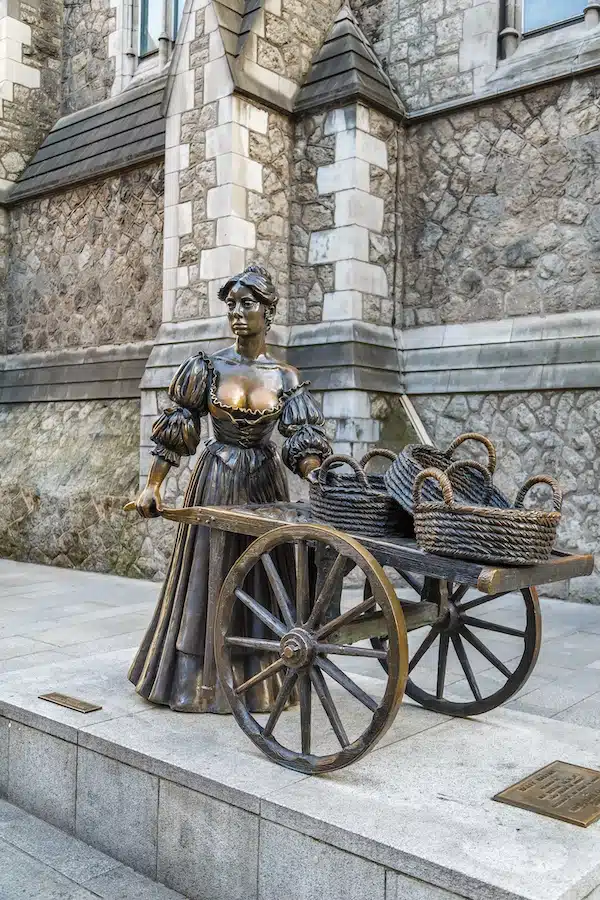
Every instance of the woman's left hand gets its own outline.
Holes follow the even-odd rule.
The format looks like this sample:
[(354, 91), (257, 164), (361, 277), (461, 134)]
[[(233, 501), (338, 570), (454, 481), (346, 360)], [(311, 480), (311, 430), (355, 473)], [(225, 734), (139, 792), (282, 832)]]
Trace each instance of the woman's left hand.
[(307, 479), (310, 474), (321, 466), (321, 459), (316, 456), (307, 456), (300, 462), (299, 467), (300, 472), (303, 478)]

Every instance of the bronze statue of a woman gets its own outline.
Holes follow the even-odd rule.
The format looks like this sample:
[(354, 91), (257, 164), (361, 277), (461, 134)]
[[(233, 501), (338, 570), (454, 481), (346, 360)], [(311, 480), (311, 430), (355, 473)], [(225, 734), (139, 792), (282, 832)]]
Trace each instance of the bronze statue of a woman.
[[(276, 448), (270, 439), (276, 423), (284, 437), (283, 462), (294, 473), (306, 478), (331, 452), (323, 429), (324, 417), (294, 368), (272, 358), (266, 352), (266, 335), (274, 318), (278, 297), (267, 270), (252, 264), (242, 273), (231, 278), (218, 293), (225, 303), (236, 343), (210, 357), (200, 352), (182, 365), (171, 383), (169, 395), (176, 405), (166, 410), (155, 424), (152, 435), (154, 460), (146, 485), (137, 501), (138, 512), (145, 517), (159, 516), (161, 505), (160, 488), (171, 467), (179, 465), (180, 457), (194, 454), (200, 441), (200, 418), (211, 415), (215, 439), (208, 441), (197, 462), (185, 498), (184, 506), (208, 506), (287, 501), (289, 497), (285, 471)], [(152, 702), (170, 706), (173, 710), (228, 712), (230, 707), (220, 690), (209, 708), (200, 700), (209, 580), (209, 531), (207, 527), (180, 525), (165, 582), (152, 620), (128, 675), (138, 693)], [(252, 711), (268, 711), (280, 687), (276, 677), (263, 681), (248, 700)], [(221, 562), (223, 578), (249, 542), (248, 538), (228, 533)], [(240, 658), (240, 666), (249, 671), (259, 663), (255, 657)], [(265, 578), (264, 590), (270, 590)]]

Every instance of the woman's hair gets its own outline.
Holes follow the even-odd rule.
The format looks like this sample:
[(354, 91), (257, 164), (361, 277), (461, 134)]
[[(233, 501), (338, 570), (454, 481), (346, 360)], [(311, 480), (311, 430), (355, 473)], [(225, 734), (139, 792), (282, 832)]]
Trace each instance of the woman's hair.
[(231, 290), (238, 285), (244, 286), (250, 289), (255, 298), (265, 306), (265, 319), (267, 326), (267, 330), (271, 327), (279, 297), (269, 273), (264, 267), (257, 264), (251, 264), (241, 273), (231, 277), (220, 289), (218, 293), (219, 300), (226, 302)]
[(256, 299), (268, 307), (275, 306), (279, 299), (270, 275), (268, 271), (263, 267), (256, 264), (250, 265), (241, 273), (231, 277), (220, 289), (218, 293), (218, 298), (225, 302), (231, 290), (238, 284), (250, 288)]

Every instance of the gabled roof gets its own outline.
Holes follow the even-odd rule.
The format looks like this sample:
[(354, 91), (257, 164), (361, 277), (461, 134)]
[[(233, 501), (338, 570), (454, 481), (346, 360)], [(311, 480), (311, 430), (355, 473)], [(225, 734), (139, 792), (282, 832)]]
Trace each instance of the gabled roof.
[(379, 61), (359, 27), (348, 6), (343, 6), (337, 16), (334, 24), (319, 52), (315, 56), (311, 69), (295, 101), (294, 110), (298, 112), (307, 112), (323, 107), (360, 100), (398, 119), (403, 118), (405, 111)]
[(7, 199), (11, 203), (86, 181), (96, 177), (163, 156), (165, 151), (165, 120), (160, 109), (166, 82), (164, 76), (125, 91), (116, 97), (63, 118), (57, 122), (24, 172)]

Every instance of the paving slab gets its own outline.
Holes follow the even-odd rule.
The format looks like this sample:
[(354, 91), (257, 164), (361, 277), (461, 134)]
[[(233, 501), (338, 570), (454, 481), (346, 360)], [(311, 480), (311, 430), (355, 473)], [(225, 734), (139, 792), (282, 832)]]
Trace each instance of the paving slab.
[(0, 799), (0, 897), (5, 900), (96, 900), (186, 900), (180, 894), (152, 881), (118, 862), (112, 857), (93, 849), (84, 843), (9, 803)]

